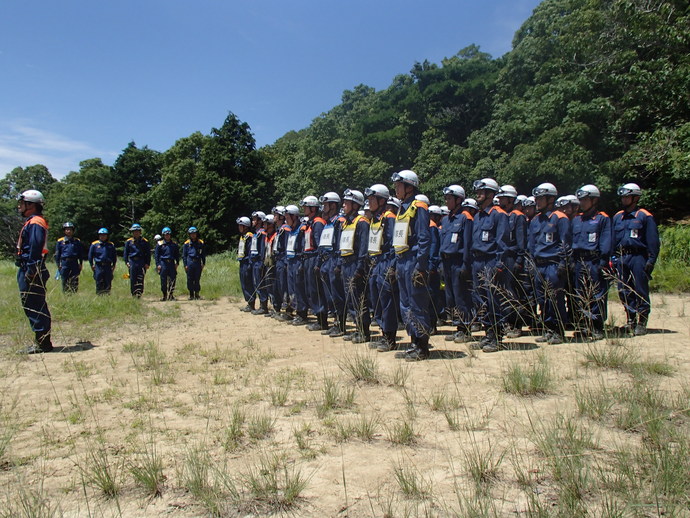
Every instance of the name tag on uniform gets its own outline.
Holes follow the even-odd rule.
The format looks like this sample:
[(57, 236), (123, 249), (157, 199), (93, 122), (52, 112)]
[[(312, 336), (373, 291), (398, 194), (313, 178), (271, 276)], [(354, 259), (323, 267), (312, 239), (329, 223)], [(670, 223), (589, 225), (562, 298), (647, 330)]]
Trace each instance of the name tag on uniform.
[(630, 232), (630, 237), (635, 239), (639, 238), (638, 230), (636, 229), (631, 229)]
[(458, 241), (458, 233), (452, 233), (451, 236), (451, 243), (457, 243)]
[(407, 241), (409, 229), (409, 221), (396, 221), (394, 227), (394, 234), (393, 243), (394, 247), (399, 248), (403, 248), (407, 247)]
[(351, 230), (342, 230), (340, 238), (340, 247), (341, 251), (354, 251), (353, 245), (355, 230), (353, 229)]
[(334, 233), (334, 229), (331, 225), (331, 227), (325, 227), (321, 234), (319, 243), (319, 247), (332, 247), (333, 237)]
[(554, 233), (546, 233), (545, 236), (545, 242), (548, 243), (553, 243), (554, 241)]
[(368, 252), (376, 254), (381, 252), (381, 246), (382, 242), (383, 232), (379, 230), (378, 232), (374, 232), (370, 231), (369, 236), (368, 248)]
[(588, 233), (588, 242), (591, 243), (595, 243), (597, 240), (597, 233)]
[(296, 241), (297, 239), (297, 235), (291, 235), (288, 237), (287, 244), (287, 251), (293, 253), (294, 253)]
[(482, 242), (488, 242), (490, 238), (490, 234), (489, 231), (482, 231), (481, 238)]

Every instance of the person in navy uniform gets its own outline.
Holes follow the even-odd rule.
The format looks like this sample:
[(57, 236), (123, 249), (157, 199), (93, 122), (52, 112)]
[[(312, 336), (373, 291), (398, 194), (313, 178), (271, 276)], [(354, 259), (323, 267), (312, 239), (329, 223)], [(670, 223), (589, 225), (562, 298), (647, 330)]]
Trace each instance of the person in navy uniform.
[(172, 232), (170, 227), (164, 227), (161, 233), (163, 237), (162, 243), (157, 244), (154, 252), (156, 267), (161, 279), (161, 286), (162, 296), (161, 301), (175, 300), (174, 293), (176, 283), (177, 269), (180, 259), (180, 253), (179, 246), (172, 238)]
[(629, 183), (620, 187), (618, 191), (623, 209), (613, 216), (614, 250), (613, 265), (617, 273), (619, 297), (624, 306), (627, 317), (626, 329), (637, 337), (647, 334), (647, 326), (650, 310), (649, 281), (659, 254), (660, 242), (656, 223), (651, 213), (638, 205), (642, 191), (638, 184)]
[(500, 207), (508, 214), (509, 222), (509, 234), (503, 261), (506, 271), (504, 298), (504, 330), (507, 338), (516, 338), (522, 335), (522, 326), (530, 321), (522, 314), (523, 305), (519, 295), (519, 279), (525, 268), (525, 257), (527, 246), (527, 219), (523, 212), (519, 209), (516, 203), (518, 196), (517, 190), (511, 185), (503, 185), (496, 196), (499, 200)]
[(140, 298), (144, 291), (144, 283), (145, 275), (150, 266), (151, 247), (148, 241), (142, 237), (142, 228), (140, 224), (135, 223), (128, 229), (132, 232), (132, 236), (125, 242), (123, 255), (123, 259), (129, 271), (130, 281), (130, 290), (133, 297)]
[(358, 190), (346, 189), (342, 195), (345, 220), (341, 227), (339, 248), (341, 259), (342, 276), (346, 297), (346, 304), (349, 314), (353, 316), (356, 330), (352, 333), (345, 335), (344, 339), (356, 343), (364, 343), (370, 341), (370, 332), (371, 316), (367, 299), (367, 282), (369, 271), (369, 254), (368, 250), (369, 236), (369, 220), (359, 213), (365, 203), (364, 195)]
[(433, 328), (429, 307), (430, 303), (428, 287), (429, 260), (431, 244), (428, 204), (415, 198), (419, 193), (419, 180), (417, 174), (409, 169), (392, 174), (391, 180), (394, 184), (396, 197), (402, 201), (395, 223), (393, 245), (396, 252), (396, 272), (399, 289), (401, 314), (408, 334), (411, 338), (411, 347), (396, 356), (407, 361), (419, 361), (429, 358), (429, 338)]
[(398, 323), (398, 301), (394, 295), (395, 275), (395, 251), (393, 247), (393, 235), (396, 218), (396, 214), (387, 208), (388, 201), (390, 194), (388, 187), (382, 184), (374, 184), (363, 192), (367, 197), (372, 217), (370, 224), (368, 250), (372, 266), (368, 284), (369, 298), (373, 311), (374, 318), (379, 325), (382, 335), (379, 340), (371, 342), (369, 348), (374, 348), (381, 352), (389, 351), (396, 347), (396, 338)]
[(594, 185), (589, 184), (581, 187), (576, 192), (581, 212), (572, 218), (572, 246), (574, 262), (574, 284), (576, 309), (574, 322), (578, 336), (598, 340), (604, 339), (604, 324), (607, 318), (607, 299), (609, 283), (606, 272), (613, 248), (613, 240), (611, 219), (606, 213), (599, 210), (600, 190)]
[(498, 183), (493, 178), (484, 178), (473, 183), (479, 210), (474, 217), (472, 244), (472, 274), (475, 291), (478, 295), (478, 301), (480, 305), (479, 319), (486, 335), (473, 347), (488, 352), (495, 352), (502, 348), (504, 313), (502, 294), (506, 291), (506, 279), (508, 275), (505, 264), (509, 233), (509, 218), (506, 212), (495, 203), (498, 199), (494, 197), (499, 191)]
[(268, 306), (268, 286), (265, 278), (266, 268), (264, 264), (265, 255), (266, 235), (265, 226), (266, 214), (262, 211), (253, 211), (252, 218), (253, 234), (250, 245), (250, 260), (252, 271), (254, 286), (259, 299), (259, 307), (251, 312), (253, 315), (263, 315), (269, 313)]
[[(429, 268), (428, 282), (430, 302), (429, 311), (432, 324), (432, 334), (437, 334), (437, 325), (443, 325), (446, 319), (445, 308), (445, 295), (441, 290), (441, 278), (442, 274), (440, 250), (440, 226), (443, 214), (439, 205), (429, 205), (428, 210), (430, 222), (430, 245)], [(423, 201), (428, 198), (425, 195)]]
[(115, 247), (113, 243), (109, 241), (109, 230), (104, 227), (99, 229), (98, 234), (98, 240), (93, 241), (89, 249), (88, 256), (89, 263), (94, 274), (94, 278), (96, 282), (96, 293), (99, 295), (105, 295), (110, 294), (114, 272), (117, 260), (117, 255)]
[(55, 251), (55, 260), (62, 283), (62, 290), (66, 293), (75, 293), (78, 291), (79, 279), (83, 264), (84, 249), (80, 240), (74, 236), (75, 228), (74, 224), (66, 221), (63, 225), (64, 236), (57, 241)]
[[(335, 270), (339, 263), (339, 253), (338, 249), (340, 225), (344, 219), (340, 214), (341, 197), (336, 193), (331, 191), (318, 198), (322, 206), (322, 216), (326, 222), (319, 240), (319, 270), (321, 277), (328, 311), (335, 316), (333, 325), (321, 331), (321, 335), (334, 336), (343, 336), (345, 319), (345, 296), (344, 289), (340, 275), (336, 276)], [(343, 325), (341, 330), (341, 322)]]
[(236, 219), (240, 235), (237, 252), (237, 259), (239, 262), (239, 267), (240, 283), (246, 306), (240, 310), (244, 312), (250, 312), (254, 310), (256, 295), (254, 287), (252, 269), (250, 259), (250, 247), (253, 234), (251, 230), (251, 222), (249, 217), (244, 216)]
[(286, 247), (286, 254), (288, 269), (288, 289), (291, 307), (295, 312), (295, 316), (292, 320), (288, 321), (290, 325), (294, 325), (299, 326), (307, 324), (307, 314), (308, 310), (303, 263), (304, 231), (304, 225), (299, 216), (300, 212), (299, 207), (293, 204), (286, 206), (286, 222), (290, 229), (287, 236)]
[(528, 237), (528, 247), (535, 265), (534, 277), (536, 296), (540, 308), (543, 327), (543, 335), (534, 341), (555, 344), (563, 343), (565, 327), (567, 323), (567, 316), (565, 304), (565, 290), (568, 272), (568, 263), (571, 257), (571, 244), (572, 240), (570, 220), (563, 212), (553, 209), (558, 193), (556, 187), (550, 183), (543, 183), (533, 189), (538, 214), (530, 222)]
[(35, 335), (35, 342), (19, 352), (26, 354), (33, 354), (53, 351), (53, 346), (51, 340), (51, 317), (46, 300), (46, 283), (50, 276), (45, 264), (45, 257), (48, 252), (47, 245), (48, 224), (42, 214), (45, 201), (43, 194), (36, 190), (28, 190), (19, 195), (17, 209), (25, 221), (18, 238), (16, 264), (19, 268), (17, 274), (17, 280), (22, 307), (29, 321), (31, 328)]
[(279, 205), (272, 208), (272, 213), (274, 217), (274, 222), (276, 234), (272, 241), (272, 253), (275, 272), (273, 286), (273, 293), (272, 298), (274, 305), (274, 309), (273, 318), (279, 321), (287, 321), (292, 319), (282, 310), (287, 306), (287, 302), (289, 298), (287, 294), (287, 265), (286, 252), (287, 236), (290, 230), (289, 226), (285, 222), (285, 206)]
[(187, 277), (187, 288), (189, 292), (189, 300), (200, 300), (200, 278), (206, 262), (205, 246), (204, 241), (199, 238), (198, 230), (194, 225), (188, 228), (188, 234), (189, 238), (183, 243), (182, 258), (183, 264)]
[(446, 336), (446, 341), (453, 341), (457, 343), (462, 343), (471, 339), (470, 327), (473, 317), (471, 270), (471, 246), (473, 217), (467, 210), (463, 210), (462, 204), (466, 195), (464, 188), (455, 184), (444, 188), (443, 193), (449, 212), (441, 221), (440, 241), (441, 239), (440, 252), (445, 281), (446, 315), (456, 329), (454, 333)]
[(328, 305), (325, 298), (324, 288), (320, 272), (320, 265), (319, 246), (321, 235), (326, 224), (326, 220), (321, 215), (321, 203), (316, 196), (311, 195), (305, 197), (300, 203), (308, 222), (304, 225), (304, 249), (303, 261), (308, 304), (317, 321), (306, 326), (309, 331), (319, 331), (328, 329)]

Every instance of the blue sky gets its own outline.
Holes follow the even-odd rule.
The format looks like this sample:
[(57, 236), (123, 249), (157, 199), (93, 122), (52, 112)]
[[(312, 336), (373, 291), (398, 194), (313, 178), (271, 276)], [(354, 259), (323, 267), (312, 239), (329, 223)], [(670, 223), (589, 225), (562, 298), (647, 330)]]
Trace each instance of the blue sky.
[(106, 1), (82, 0), (4, 0), (0, 7), (0, 178), (15, 167), (44, 163), (57, 179), (78, 168), (79, 161), (97, 156), (110, 165), (130, 141), (164, 152), (178, 139), (200, 130), (204, 134), (221, 125), (230, 110), (250, 126), (259, 147), (270, 144), (288, 131), (302, 129), (319, 115), (340, 103), (342, 92), (362, 83), (377, 89), (387, 88), (396, 74), (409, 72), (415, 61), (427, 60), (436, 63), (473, 43), (496, 58), (510, 50), (514, 33), (540, 2), (536, 0), (427, 0), (423, 2), (407, 0), (268, 0), (264, 1), (202, 0), (128, 0)]

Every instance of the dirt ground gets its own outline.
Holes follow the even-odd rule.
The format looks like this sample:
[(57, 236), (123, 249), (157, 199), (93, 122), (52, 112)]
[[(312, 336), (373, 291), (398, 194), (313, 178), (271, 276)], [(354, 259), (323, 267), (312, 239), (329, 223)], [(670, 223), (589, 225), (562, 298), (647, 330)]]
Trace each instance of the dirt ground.
[[(516, 349), (492, 354), (471, 351), (467, 345), (444, 341), (449, 325), (432, 338), (432, 358), (426, 362), (408, 363), (394, 358), (394, 352), (383, 353), (258, 316), (242, 313), (237, 300), (159, 302), (151, 300), (149, 304), (179, 306), (180, 317), (174, 321), (124, 323), (101, 337), (79, 342), (58, 325), (55, 342), (64, 351), (21, 359), (7, 353), (0, 357), (0, 406), (7, 445), (0, 467), (0, 508), (40, 502), (46, 512), (58, 510), (65, 516), (209, 516), (211, 507), (190, 487), (195, 467), (207, 462), (200, 484), (216, 487), (222, 472), (237, 484), (243, 504), (233, 505), (226, 497), (223, 513), (232, 516), (287, 514), (295, 516), (467, 516), (472, 502), (490, 505), (494, 516), (521, 516), (527, 513), (530, 492), (550, 506), (558, 500), (558, 490), (535, 443), (535, 432), (560, 416), (579, 422), (593, 433), (595, 463), (623, 443), (638, 444), (641, 436), (578, 416), (575, 394), (589, 387), (623, 385), (631, 379), (627, 371), (584, 365), (584, 353), (591, 347), (623, 348), (640, 361), (659, 361), (672, 366), (672, 375), (653, 378), (668, 394), (681, 394), (690, 377), (690, 319), (685, 315), (689, 297), (655, 295), (649, 336), (613, 338), (600, 342), (537, 346), (530, 335), (511, 340)], [(262, 498), (247, 482), (271, 459), (281, 459), (283, 476), (300, 475), (307, 484), (291, 507)], [(517, 364), (527, 369), (541, 362), (547, 366), (554, 382), (546, 394), (528, 397), (508, 394), (502, 387), (507, 372)], [(147, 450), (159, 454), (164, 476), (160, 496), (151, 498), (134, 480), (130, 472)], [(111, 474), (118, 489), (115, 497), (107, 497), (95, 479), (98, 474)], [(488, 465), (480, 493), (472, 467), (481, 461)], [(373, 372), (369, 381), (353, 380), (352, 369), (366, 366)], [(612, 320), (619, 323), (625, 319), (618, 303), (611, 301)], [(583, 497), (592, 510), (602, 495), (594, 492)], [(528, 473), (535, 483), (526, 490), (520, 479)], [(232, 419), (240, 411), (245, 416), (238, 429)]]

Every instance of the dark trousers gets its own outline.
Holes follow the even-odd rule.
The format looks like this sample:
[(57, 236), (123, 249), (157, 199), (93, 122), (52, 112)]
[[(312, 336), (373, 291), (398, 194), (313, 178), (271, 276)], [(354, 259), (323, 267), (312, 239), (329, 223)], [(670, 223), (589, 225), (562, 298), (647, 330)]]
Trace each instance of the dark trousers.
[(142, 261), (130, 260), (129, 263), (130, 287), (130, 291), (133, 296), (141, 296), (144, 291), (144, 282), (146, 270), (145, 267), (146, 263)]
[(633, 316), (638, 314), (646, 316), (650, 313), (650, 304), (649, 275), (645, 272), (644, 268), (647, 262), (647, 256), (640, 254), (621, 255), (617, 267), (619, 297), (625, 308), (627, 314)]
[(470, 325), (474, 317), (474, 306), (472, 298), (472, 282), (470, 268), (465, 268), (460, 255), (456, 257), (448, 257), (443, 259), (443, 264), (445, 283), (446, 309), (446, 317), (452, 320), (452, 324), (459, 329), (466, 330)]
[(245, 300), (249, 305), (253, 306), (256, 298), (253, 281), (253, 277), (251, 265), (248, 259), (241, 259), (239, 267), (241, 289)]
[(474, 290), (481, 306), (479, 312), (480, 318), (480, 322), (487, 331), (491, 331), (497, 336), (501, 336), (504, 319), (504, 313), (502, 305), (502, 290), (505, 290), (505, 272), (499, 272), (496, 267), (497, 261), (494, 257), (490, 256), (484, 257), (475, 257), (472, 263), (472, 276), (474, 280)]
[(545, 328), (563, 335), (567, 321), (567, 316), (565, 304), (565, 295), (566, 275), (565, 271), (559, 276), (557, 263), (549, 263), (545, 264), (537, 264), (535, 270), (535, 285), (536, 297), (541, 313), (541, 318)]
[(607, 301), (609, 282), (604, 273), (602, 262), (598, 259), (594, 260), (576, 259), (574, 269), (575, 295), (576, 309), (573, 322), (580, 327), (602, 329), (607, 318)]
[(27, 278), (25, 269), (20, 267), (17, 276), (17, 280), (22, 307), (30, 323), (31, 329), (36, 333), (50, 333), (51, 327), (51, 315), (48, 308), (46, 300), (46, 283), (51, 275), (43, 264), (37, 275), (32, 278)]
[(112, 265), (109, 263), (95, 263), (94, 278), (96, 285), (96, 294), (109, 294), (111, 290), (113, 275)]
[(62, 283), (62, 292), (75, 293), (78, 291), (79, 277), (81, 270), (81, 266), (77, 258), (61, 258), (59, 270)]
[(326, 313), (326, 306), (324, 292), (320, 272), (316, 270), (319, 262), (318, 254), (314, 253), (309, 255), (305, 255), (303, 262), (306, 287), (306, 293), (309, 307), (314, 315), (320, 315)]
[(370, 331), (371, 319), (367, 297), (367, 274), (357, 273), (358, 264), (358, 260), (344, 261), (342, 265), (342, 276), (345, 289), (347, 310), (354, 318), (356, 330), (365, 335), (369, 335)]
[(202, 272), (202, 265), (201, 261), (195, 260), (191, 260), (188, 264), (186, 269), (187, 283), (187, 288), (190, 294), (196, 293), (200, 292), (200, 280)]
[(420, 340), (428, 344), (428, 339), (433, 329), (429, 307), (430, 307), (428, 286), (423, 284), (417, 284), (412, 281), (416, 263), (416, 255), (412, 250), (397, 255), (396, 269), (399, 292), (400, 310), (408, 334), (417, 344)]
[(161, 290), (164, 297), (169, 298), (173, 297), (176, 284), (177, 270), (177, 266), (174, 261), (167, 261), (163, 260), (161, 263), (160, 280), (161, 278)]
[(393, 333), (397, 331), (398, 318), (397, 301), (394, 295), (395, 273), (390, 274), (393, 260), (389, 258), (383, 259), (375, 259), (375, 263), (371, 271), (369, 278), (369, 299), (373, 310), (374, 318), (379, 325), (383, 333)]

